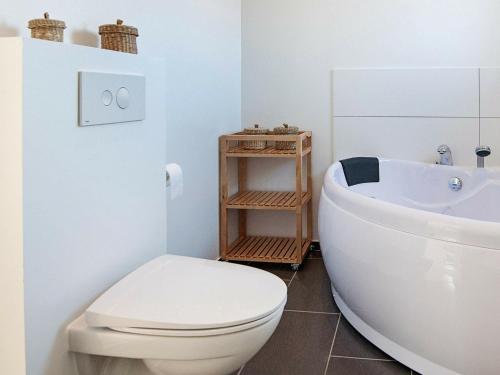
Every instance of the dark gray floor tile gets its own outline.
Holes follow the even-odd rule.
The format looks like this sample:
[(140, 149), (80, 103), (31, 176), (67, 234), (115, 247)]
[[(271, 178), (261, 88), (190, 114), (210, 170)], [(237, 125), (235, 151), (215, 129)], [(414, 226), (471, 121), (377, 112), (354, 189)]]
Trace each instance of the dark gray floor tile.
[(284, 312), (282, 319), (275, 333), (263, 348), (250, 362), (246, 364), (242, 372), (242, 375), (323, 375), (326, 366), (333, 337), (339, 315), (298, 313), (294, 312)]
[(272, 273), (284, 280), (288, 281), (292, 279), (294, 272), (292, 269), (290, 264), (274, 263), (268, 263), (250, 262), (248, 265), (252, 266)]
[(294, 278), (289, 287), (288, 298), (286, 309), (320, 312), (332, 312), (336, 313), (340, 311), (334, 302), (331, 290), (331, 283), (322, 260), (316, 259), (306, 259)]
[(314, 259), (318, 258), (322, 258), (322, 254), (321, 251), (315, 250), (309, 252), (309, 256), (307, 257), (311, 258), (315, 258)]
[(332, 355), (363, 358), (382, 359), (390, 359), (390, 357), (367, 340), (351, 326), (344, 316), (342, 316), (338, 329), (332, 352)]
[(331, 357), (329, 365), (327, 375), (410, 375), (410, 370), (404, 366), (395, 361), (364, 360), (345, 358), (339, 358)]

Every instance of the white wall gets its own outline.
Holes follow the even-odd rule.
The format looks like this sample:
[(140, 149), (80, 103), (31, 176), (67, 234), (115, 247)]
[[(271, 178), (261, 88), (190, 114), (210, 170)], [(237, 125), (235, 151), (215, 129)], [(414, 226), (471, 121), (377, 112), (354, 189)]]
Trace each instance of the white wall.
[[(324, 171), (332, 161), (333, 151), (331, 146), (333, 122), (331, 103), (331, 87), (330, 72), (333, 68), (348, 67), (496, 66), (500, 65), (500, 54), (497, 47), (500, 42), (500, 24), (497, 19), (500, 9), (500, 2), (492, 0), (424, 1), (396, 0), (364, 1), (359, 0), (244, 0), (242, 4), (242, 42), (243, 60), (242, 67), (242, 125), (260, 122), (272, 126), (286, 120), (313, 131), (314, 146), (313, 159), (315, 194), (317, 201)], [(266, 223), (268, 231), (281, 231), (268, 216)], [(277, 176), (281, 176), (281, 168), (273, 164), (270, 171)], [(490, 120), (487, 127), (489, 135), (495, 133), (492, 129), (496, 120)], [(390, 156), (405, 158), (404, 147), (400, 147), (401, 153)], [(459, 148), (456, 153), (466, 154), (473, 151)], [(397, 142), (413, 142), (407, 136)], [(374, 125), (374, 137), (381, 137)], [(464, 132), (463, 137), (470, 133)]]
[[(0, 103), (9, 103), (8, 107), (0, 106), (0, 241), (0, 285), (2, 292), (0, 314), (0, 374), (25, 374), (25, 351), (23, 261), (23, 165), (22, 127), (18, 126), (22, 120), (22, 67), (18, 60), (2, 58), (0, 62)], [(5, 43), (12, 54), (20, 56), (22, 52), (22, 44), (17, 40), (10, 40)]]
[[(10, 217), (22, 219), (21, 233), (22, 245), (7, 249), (14, 265), (1, 262), (1, 274), (10, 268), (18, 270), (17, 277), (24, 281), (24, 290), (17, 290), (16, 298), (24, 298), (24, 321), (14, 326), (15, 320), (8, 321), (20, 332), (25, 331), (26, 374), (74, 375), (74, 364), (68, 349), (65, 327), (96, 297), (123, 276), (145, 262), (166, 252), (166, 193), (164, 167), (166, 159), (166, 115), (162, 102), (165, 95), (165, 70), (162, 61), (79, 46), (59, 45), (51, 42), (14, 38), (17, 43), (13, 49), (13, 40), (0, 39), (3, 58), (22, 70), (15, 80), (2, 79), (2, 85), (13, 95), (2, 100), (1, 113), (15, 107), (19, 113), (1, 126), (10, 131), (8, 142), (20, 146), (22, 165), (16, 148), (11, 148), (12, 154), (5, 155), (2, 171), (14, 170), (23, 175), (12, 182), (22, 199), (22, 204), (2, 206)], [(146, 121), (78, 128), (78, 72), (82, 70), (142, 74), (146, 76)], [(11, 308), (7, 299), (2, 301), (2, 310)], [(18, 269), (18, 258), (22, 260), (24, 269)], [(2, 367), (5, 346), (2, 340)], [(22, 372), (8, 372), (16, 375)]]
[(165, 104), (168, 124), (167, 161), (180, 163), (185, 173), (185, 196), (170, 205), (168, 218), (169, 252), (179, 254), (215, 258), (218, 254), (217, 136), (221, 134), (239, 130), (241, 122), (240, 98), (241, 94), (241, 25), (240, 0), (173, 0), (119, 1), (77, 0), (69, 2), (50, 0), (43, 3), (33, 0), (19, 2), (3, 1), (0, 12), (0, 36), (30, 35), (26, 27), (28, 19), (41, 17), (44, 11), (49, 11), (52, 17), (65, 20), (68, 26), (65, 33), (66, 42), (98, 46), (98, 25), (114, 22), (118, 17), (139, 28), (138, 46), (140, 55), (164, 57), (166, 61), (167, 91)]

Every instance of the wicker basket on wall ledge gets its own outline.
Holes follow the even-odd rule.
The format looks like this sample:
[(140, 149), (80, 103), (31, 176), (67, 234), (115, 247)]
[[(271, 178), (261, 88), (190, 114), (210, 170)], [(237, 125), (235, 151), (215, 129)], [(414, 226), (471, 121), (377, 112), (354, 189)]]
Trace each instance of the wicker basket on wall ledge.
[[(254, 140), (250, 141), (245, 141), (244, 140), (243, 145), (245, 149), (254, 150), (260, 150), (265, 149), (267, 145), (267, 141), (258, 140), (252, 141)], [(250, 135), (264, 135), (268, 133), (268, 129), (262, 128), (257, 124), (255, 124), (253, 128), (246, 128), (244, 129), (244, 133)]]
[(137, 28), (130, 26), (124, 25), (122, 20), (118, 19), (116, 24), (111, 24), (101, 25), (99, 28), (99, 33), (101, 36), (101, 48), (111, 50), (135, 54), (138, 52), (136, 38), (139, 36)]
[[(291, 127), (287, 124), (283, 124), (282, 126), (274, 128), (274, 134), (277, 135), (297, 135), (299, 130), (298, 127)], [(276, 141), (275, 144), (276, 149), (283, 150), (295, 150), (296, 148), (296, 142), (292, 141)]]
[(66, 26), (64, 21), (50, 19), (49, 13), (45, 12), (44, 14), (44, 18), (40, 19), (33, 19), (28, 22), (28, 27), (31, 31), (31, 38), (41, 39), (58, 42), (63, 42), (64, 38), (64, 30)]

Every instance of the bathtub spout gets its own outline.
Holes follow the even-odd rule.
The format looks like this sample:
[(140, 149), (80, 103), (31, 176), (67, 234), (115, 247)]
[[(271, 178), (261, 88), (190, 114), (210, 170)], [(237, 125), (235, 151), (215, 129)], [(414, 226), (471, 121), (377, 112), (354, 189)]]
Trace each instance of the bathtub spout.
[(491, 153), (491, 148), (488, 146), (478, 146), (477, 148), (476, 146), (475, 152), (477, 156), (477, 168), (484, 168), (484, 158), (490, 155)]

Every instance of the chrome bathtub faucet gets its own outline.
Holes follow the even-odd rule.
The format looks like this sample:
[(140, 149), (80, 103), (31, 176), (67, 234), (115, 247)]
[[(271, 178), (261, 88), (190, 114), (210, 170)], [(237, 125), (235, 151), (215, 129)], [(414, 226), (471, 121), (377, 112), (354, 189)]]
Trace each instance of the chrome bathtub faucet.
[(484, 168), (484, 158), (488, 157), (491, 153), (491, 148), (488, 146), (483, 146), (485, 145), (476, 147), (475, 152), (475, 153), (477, 156), (477, 168)]
[(438, 147), (437, 151), (440, 156), (440, 161), (436, 164), (443, 165), (453, 166), (453, 162), (452, 153), (450, 147), (447, 145), (443, 144)]

